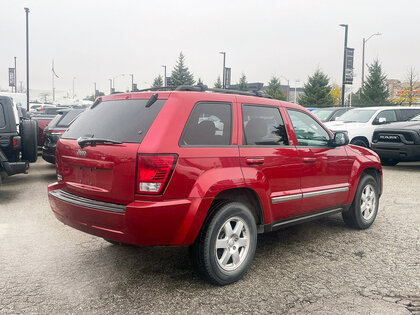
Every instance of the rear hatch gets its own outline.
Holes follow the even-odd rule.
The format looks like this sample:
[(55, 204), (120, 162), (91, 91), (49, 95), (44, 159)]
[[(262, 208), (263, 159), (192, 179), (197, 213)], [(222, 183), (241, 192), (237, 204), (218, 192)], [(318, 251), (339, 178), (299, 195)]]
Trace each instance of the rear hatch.
[(67, 192), (87, 198), (122, 204), (127, 204), (134, 199), (136, 175), (137, 154), (139, 146), (166, 100), (157, 100), (147, 107), (149, 99), (123, 99), (119, 100), (108, 100), (97, 102), (80, 115), (71, 125), (63, 135), (58, 143), (56, 156), (57, 160), (57, 176), (63, 185), (63, 189)]

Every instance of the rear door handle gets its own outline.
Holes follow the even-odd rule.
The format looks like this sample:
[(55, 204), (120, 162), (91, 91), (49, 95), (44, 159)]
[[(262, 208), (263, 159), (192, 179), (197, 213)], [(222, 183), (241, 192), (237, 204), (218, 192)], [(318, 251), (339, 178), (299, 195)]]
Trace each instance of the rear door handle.
[(264, 158), (247, 158), (246, 161), (247, 164), (250, 165), (256, 165), (263, 164), (264, 162)]
[(316, 158), (310, 157), (305, 157), (304, 159), (303, 157), (303, 162), (306, 163), (314, 163), (316, 162)]

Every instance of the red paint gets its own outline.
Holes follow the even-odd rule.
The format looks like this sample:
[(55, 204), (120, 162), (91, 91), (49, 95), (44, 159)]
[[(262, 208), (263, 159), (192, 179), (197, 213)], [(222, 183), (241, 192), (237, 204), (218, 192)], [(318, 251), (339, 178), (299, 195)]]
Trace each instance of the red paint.
[[(66, 224), (88, 233), (117, 241), (142, 245), (187, 245), (193, 243), (205, 219), (212, 201), (220, 192), (238, 188), (245, 188), (255, 191), (263, 210), (265, 224), (315, 211), (351, 203), (363, 170), (367, 168), (377, 168), (381, 173), (381, 167), (376, 154), (367, 149), (351, 146), (332, 148), (299, 147), (285, 108), (299, 109), (314, 116), (300, 106), (271, 99), (227, 94), (188, 92), (158, 92), (160, 99), (168, 99), (140, 145), (135, 143), (124, 143), (120, 145), (98, 145), (81, 149), (75, 140), (60, 139), (57, 145), (57, 171), (62, 180), (49, 186), (48, 191), (61, 189), (78, 196), (100, 201), (126, 205), (126, 212), (122, 214), (86, 208), (63, 202), (50, 196), (50, 203), (56, 217)], [(186, 122), (194, 105), (200, 101), (232, 103), (232, 138), (230, 147), (194, 147), (180, 146), (179, 141)], [(275, 106), (280, 109), (289, 138), (289, 146), (242, 146), (242, 120), (241, 107), (243, 103)], [(272, 203), (272, 198), (281, 197), (349, 186), (349, 191), (333, 194)], [(148, 99), (154, 92), (140, 93), (116, 94), (102, 97), (102, 101), (130, 99)], [(161, 181), (161, 187), (155, 194), (139, 191), (139, 182), (155, 183)], [(156, 164), (160, 165), (160, 173), (156, 171)]]

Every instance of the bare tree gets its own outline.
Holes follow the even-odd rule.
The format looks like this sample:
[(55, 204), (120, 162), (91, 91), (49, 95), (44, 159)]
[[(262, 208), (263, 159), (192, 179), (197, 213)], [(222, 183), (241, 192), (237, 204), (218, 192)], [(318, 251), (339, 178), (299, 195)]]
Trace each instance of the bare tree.
[(416, 92), (413, 91), (415, 91), (420, 87), (420, 83), (418, 81), (418, 75), (414, 67), (410, 67), (406, 76), (407, 88), (407, 101), (410, 107), (414, 101), (415, 103), (416, 101)]

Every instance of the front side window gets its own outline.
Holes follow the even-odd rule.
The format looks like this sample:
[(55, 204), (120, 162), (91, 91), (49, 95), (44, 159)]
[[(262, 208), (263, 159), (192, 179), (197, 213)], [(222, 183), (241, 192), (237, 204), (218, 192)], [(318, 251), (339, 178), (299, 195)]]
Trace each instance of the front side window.
[(195, 105), (188, 120), (181, 137), (180, 145), (200, 145), (198, 146), (214, 145), (218, 146), (225, 145), (230, 145), (231, 141), (232, 111), (232, 104), (224, 103), (203, 102)]
[(330, 136), (328, 132), (314, 119), (307, 114), (299, 111), (293, 110), (288, 109), (287, 111), (291, 120), (293, 127), (297, 140), (299, 146), (328, 146)]
[(397, 119), (395, 110), (385, 110), (381, 112), (375, 117), (374, 124), (378, 124), (381, 123), (380, 118), (384, 119), (385, 123), (397, 122)]
[(243, 145), (288, 145), (288, 138), (284, 123), (278, 108), (276, 107), (272, 107), (252, 105), (243, 105), (242, 108), (243, 130)]

